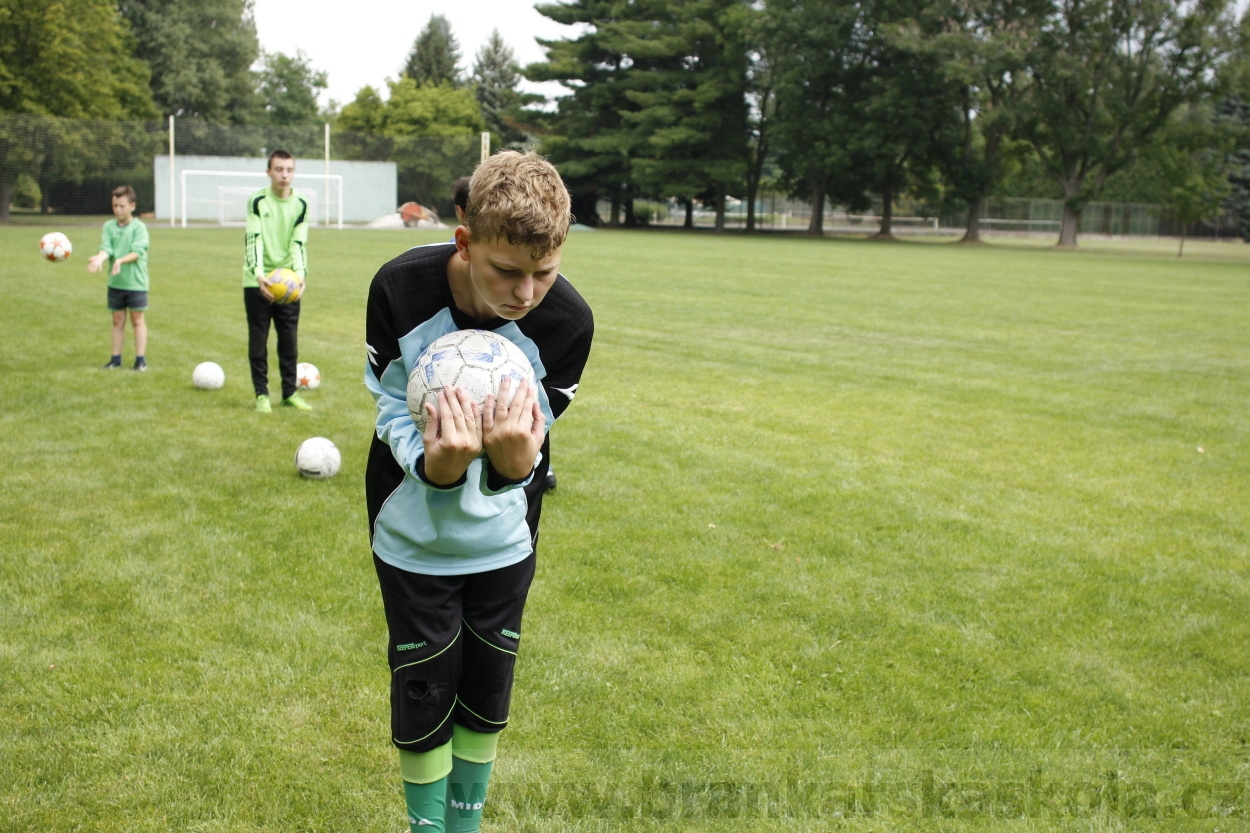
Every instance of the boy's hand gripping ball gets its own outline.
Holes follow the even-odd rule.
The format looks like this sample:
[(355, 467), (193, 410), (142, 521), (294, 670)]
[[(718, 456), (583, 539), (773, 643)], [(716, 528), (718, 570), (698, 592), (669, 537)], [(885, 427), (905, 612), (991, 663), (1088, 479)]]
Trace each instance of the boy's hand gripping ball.
[(273, 303), (288, 304), (299, 300), (304, 289), (304, 282), (295, 271), (287, 268), (280, 268), (272, 271), (265, 279), (266, 286), (273, 297)]
[(512, 378), (511, 392), (514, 396), (523, 380), (536, 385), (535, 374), (531, 364), (522, 350), (506, 338), (490, 330), (457, 330), (430, 343), (419, 357), (407, 382), (407, 403), (410, 414), (419, 431), (424, 432), (427, 420), (425, 403), (437, 405), (438, 393), (445, 388), (460, 387), (481, 407), (489, 394), (498, 395), (503, 378)]

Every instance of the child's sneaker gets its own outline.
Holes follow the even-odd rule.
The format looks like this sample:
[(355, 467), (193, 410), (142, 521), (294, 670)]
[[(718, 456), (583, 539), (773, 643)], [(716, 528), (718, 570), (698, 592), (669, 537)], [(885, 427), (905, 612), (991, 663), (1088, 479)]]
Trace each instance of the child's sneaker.
[(120, 369), (121, 365), (120, 361), (116, 361), (110, 360), (109, 362), (102, 366), (101, 370), (107, 370)]
[(147, 370), (148, 366), (144, 358), (137, 358), (132, 368), (133, 371), (139, 372), (143, 372)]
[(272, 409), (269, 396), (265, 394), (257, 395), (255, 407), (256, 412), (261, 413), (271, 413)]
[(298, 410), (305, 411), (312, 411), (311, 407), (297, 392), (282, 400), (282, 404), (288, 407), (292, 407)]

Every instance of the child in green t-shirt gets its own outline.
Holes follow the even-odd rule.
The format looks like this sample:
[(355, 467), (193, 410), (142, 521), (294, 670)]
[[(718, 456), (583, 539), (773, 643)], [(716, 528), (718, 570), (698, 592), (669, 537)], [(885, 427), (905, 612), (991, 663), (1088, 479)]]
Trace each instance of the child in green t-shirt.
[(112, 313), (112, 355), (104, 370), (120, 369), (126, 316), (128, 310), (134, 334), (136, 357), (132, 370), (147, 371), (145, 355), (147, 336), (145, 313), (148, 306), (149, 277), (147, 264), (149, 237), (145, 224), (135, 216), (136, 202), (134, 189), (127, 185), (115, 188), (112, 193), (112, 210), (115, 218), (104, 224), (99, 252), (88, 259), (88, 272), (100, 272), (107, 260), (110, 264), (108, 287), (108, 307)]

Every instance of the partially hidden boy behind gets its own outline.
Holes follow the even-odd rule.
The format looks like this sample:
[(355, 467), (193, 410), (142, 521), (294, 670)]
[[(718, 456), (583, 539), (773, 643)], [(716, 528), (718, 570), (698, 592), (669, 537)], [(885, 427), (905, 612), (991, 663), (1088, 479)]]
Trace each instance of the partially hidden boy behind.
[(272, 409), (268, 387), (268, 339), (271, 321), (276, 332), (283, 405), (306, 411), (312, 408), (297, 392), (298, 332), (301, 300), (277, 305), (266, 284), (266, 276), (277, 268), (289, 268), (306, 279), (309, 223), (309, 201), (291, 187), (296, 167), (292, 155), (283, 149), (270, 153), (266, 172), (272, 184), (253, 193), (248, 199), (246, 210), (245, 260), (243, 268), (243, 291), (249, 338), (249, 360), (255, 396), (255, 411), (269, 414)]
[(136, 198), (133, 187), (126, 185), (113, 189), (111, 202), (114, 219), (105, 222), (98, 253), (88, 258), (88, 273), (100, 272), (107, 261), (109, 265), (107, 304), (112, 316), (112, 350), (110, 360), (101, 368), (106, 370), (119, 369), (122, 365), (125, 324), (128, 312), (134, 336), (136, 356), (131, 370), (147, 371), (146, 353), (147, 331), (145, 313), (148, 307), (149, 278), (148, 265), (149, 234), (144, 223), (135, 216)]
[[(568, 192), (553, 165), (535, 155), (505, 151), (482, 162), (474, 172), (464, 224), (455, 229), (455, 242), (417, 246), (380, 268), (371, 286), (367, 310), (365, 383), (376, 400), (377, 419), (366, 471), (366, 493), (372, 547), (389, 633), (388, 658), (391, 671), (391, 723), (412, 831), (477, 832), (499, 735), (506, 725), (523, 609), (534, 573), (549, 427), (572, 401), (591, 348), (593, 321), (589, 306), (557, 269), (571, 218)], [(531, 360), (539, 384), (523, 385), (508, 408), (491, 396), (480, 409), (459, 389), (440, 394), (437, 406), (428, 405), (425, 434), (418, 432), (406, 405), (407, 376), (425, 346), (445, 333), (470, 328), (490, 329), (516, 343)]]

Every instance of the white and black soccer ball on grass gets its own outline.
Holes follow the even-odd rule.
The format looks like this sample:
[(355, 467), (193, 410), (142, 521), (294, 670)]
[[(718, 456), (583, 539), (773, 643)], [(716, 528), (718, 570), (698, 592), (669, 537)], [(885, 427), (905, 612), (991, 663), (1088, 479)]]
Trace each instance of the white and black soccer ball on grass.
[(295, 465), (301, 476), (312, 479), (324, 479), (332, 477), (339, 471), (341, 464), (341, 455), (335, 444), (328, 439), (321, 437), (314, 437), (301, 442), (295, 453)]
[(430, 343), (419, 357), (409, 376), (407, 386), (407, 405), (418, 431), (425, 431), (427, 416), (424, 406), (427, 402), (436, 406), (439, 392), (446, 388), (461, 387), (481, 406), (490, 394), (498, 395), (501, 383), (506, 377), (512, 380), (511, 391), (514, 395), (523, 380), (536, 385), (533, 367), (521, 349), (508, 339), (492, 331), (473, 329), (456, 331), (443, 336)]

